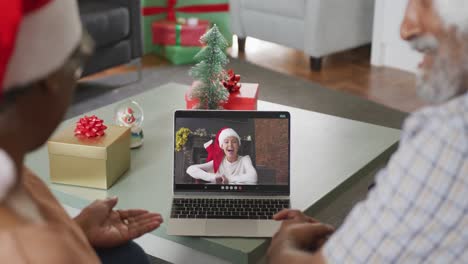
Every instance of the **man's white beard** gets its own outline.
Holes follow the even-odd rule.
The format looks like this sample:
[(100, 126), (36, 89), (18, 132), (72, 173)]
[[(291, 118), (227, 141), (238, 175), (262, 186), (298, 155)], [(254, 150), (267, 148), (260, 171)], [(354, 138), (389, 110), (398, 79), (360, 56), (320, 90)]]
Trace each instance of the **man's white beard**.
[[(465, 57), (460, 59), (461, 63), (455, 62), (450, 56), (449, 52), (439, 51), (434, 58), (433, 64), (429, 71), (419, 73), (417, 77), (417, 82), (416, 86), (418, 94), (421, 98), (429, 103), (438, 104), (445, 102), (461, 94), (465, 91), (463, 84), (464, 77), (468, 70), (465, 65), (468, 65), (468, 50), (462, 54)], [(436, 49), (439, 44), (437, 42), (435, 38), (426, 36), (419, 39), (410, 44), (415, 48), (426, 47), (432, 49)]]
[(429, 103), (438, 104), (445, 102), (461, 94), (463, 90), (462, 82), (464, 71), (463, 67), (458, 66), (458, 67), (447, 59), (438, 54), (434, 59), (433, 66), (429, 72), (425, 72), (425, 76), (421, 72), (417, 77), (417, 83), (416, 85), (418, 94), (421, 98)]

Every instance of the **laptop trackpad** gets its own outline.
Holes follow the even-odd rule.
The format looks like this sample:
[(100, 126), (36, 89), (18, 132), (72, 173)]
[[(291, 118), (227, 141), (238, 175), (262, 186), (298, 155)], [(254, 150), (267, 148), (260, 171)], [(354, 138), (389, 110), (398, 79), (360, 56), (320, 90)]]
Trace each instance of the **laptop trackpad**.
[(221, 219), (217, 220), (213, 219), (209, 219), (206, 223), (206, 228), (205, 228), (207, 235), (214, 236), (255, 236), (258, 231), (258, 221), (241, 220)]

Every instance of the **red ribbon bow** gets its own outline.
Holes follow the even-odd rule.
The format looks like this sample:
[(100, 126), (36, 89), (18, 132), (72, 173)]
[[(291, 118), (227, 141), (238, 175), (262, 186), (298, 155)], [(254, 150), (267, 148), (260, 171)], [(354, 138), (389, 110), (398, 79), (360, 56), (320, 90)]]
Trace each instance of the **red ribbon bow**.
[(91, 138), (103, 136), (105, 133), (105, 129), (107, 129), (107, 127), (103, 124), (103, 120), (94, 115), (90, 117), (86, 116), (80, 119), (76, 124), (75, 132), (75, 136), (84, 136), (88, 138)]
[(225, 88), (227, 88), (230, 93), (234, 93), (239, 91), (241, 87), (241, 85), (239, 82), (241, 77), (239, 74), (235, 74), (231, 68), (229, 71), (228, 69), (228, 80), (223, 81), (223, 84)]

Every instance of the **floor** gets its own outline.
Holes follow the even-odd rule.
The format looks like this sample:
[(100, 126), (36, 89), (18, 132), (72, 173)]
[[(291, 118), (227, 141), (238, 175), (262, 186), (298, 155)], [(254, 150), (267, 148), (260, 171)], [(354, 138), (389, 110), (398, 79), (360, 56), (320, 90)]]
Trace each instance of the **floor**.
[[(243, 59), (251, 63), (296, 77), (320, 83), (325, 87), (357, 95), (401, 111), (410, 112), (420, 108), (424, 104), (416, 97), (415, 86), (415, 78), (413, 74), (398, 70), (384, 67), (377, 67), (370, 65), (370, 57), (371, 49), (370, 45), (326, 57), (323, 63), (322, 72), (311, 72), (309, 66), (309, 58), (302, 52), (272, 43), (248, 37), (244, 53), (240, 53), (235, 40), (233, 47), (227, 51), (231, 57)], [(144, 68), (159, 67), (170, 65), (167, 61), (152, 55), (145, 55), (142, 60)], [(87, 79), (106, 76), (135, 70), (134, 66), (120, 66), (100, 73), (87, 78)]]

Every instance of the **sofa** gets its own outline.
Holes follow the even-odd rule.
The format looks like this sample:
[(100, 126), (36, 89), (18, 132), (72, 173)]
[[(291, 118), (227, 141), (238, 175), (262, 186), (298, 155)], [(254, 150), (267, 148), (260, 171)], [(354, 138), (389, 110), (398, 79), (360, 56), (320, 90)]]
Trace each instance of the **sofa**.
[(322, 64), (322, 58), (328, 55), (363, 45), (371, 42), (372, 37), (374, 6), (374, 0), (230, 0), (231, 31), (238, 36), (240, 52), (244, 50), (245, 40), (247, 36), (275, 43), (300, 50), (310, 56), (311, 70), (320, 71)]
[(82, 23), (84, 27), (95, 41), (95, 52), (85, 66), (83, 76), (89, 75), (111, 67), (135, 61), (141, 66), (140, 60), (142, 53), (141, 20), (140, 0), (79, 0), (78, 2)]

